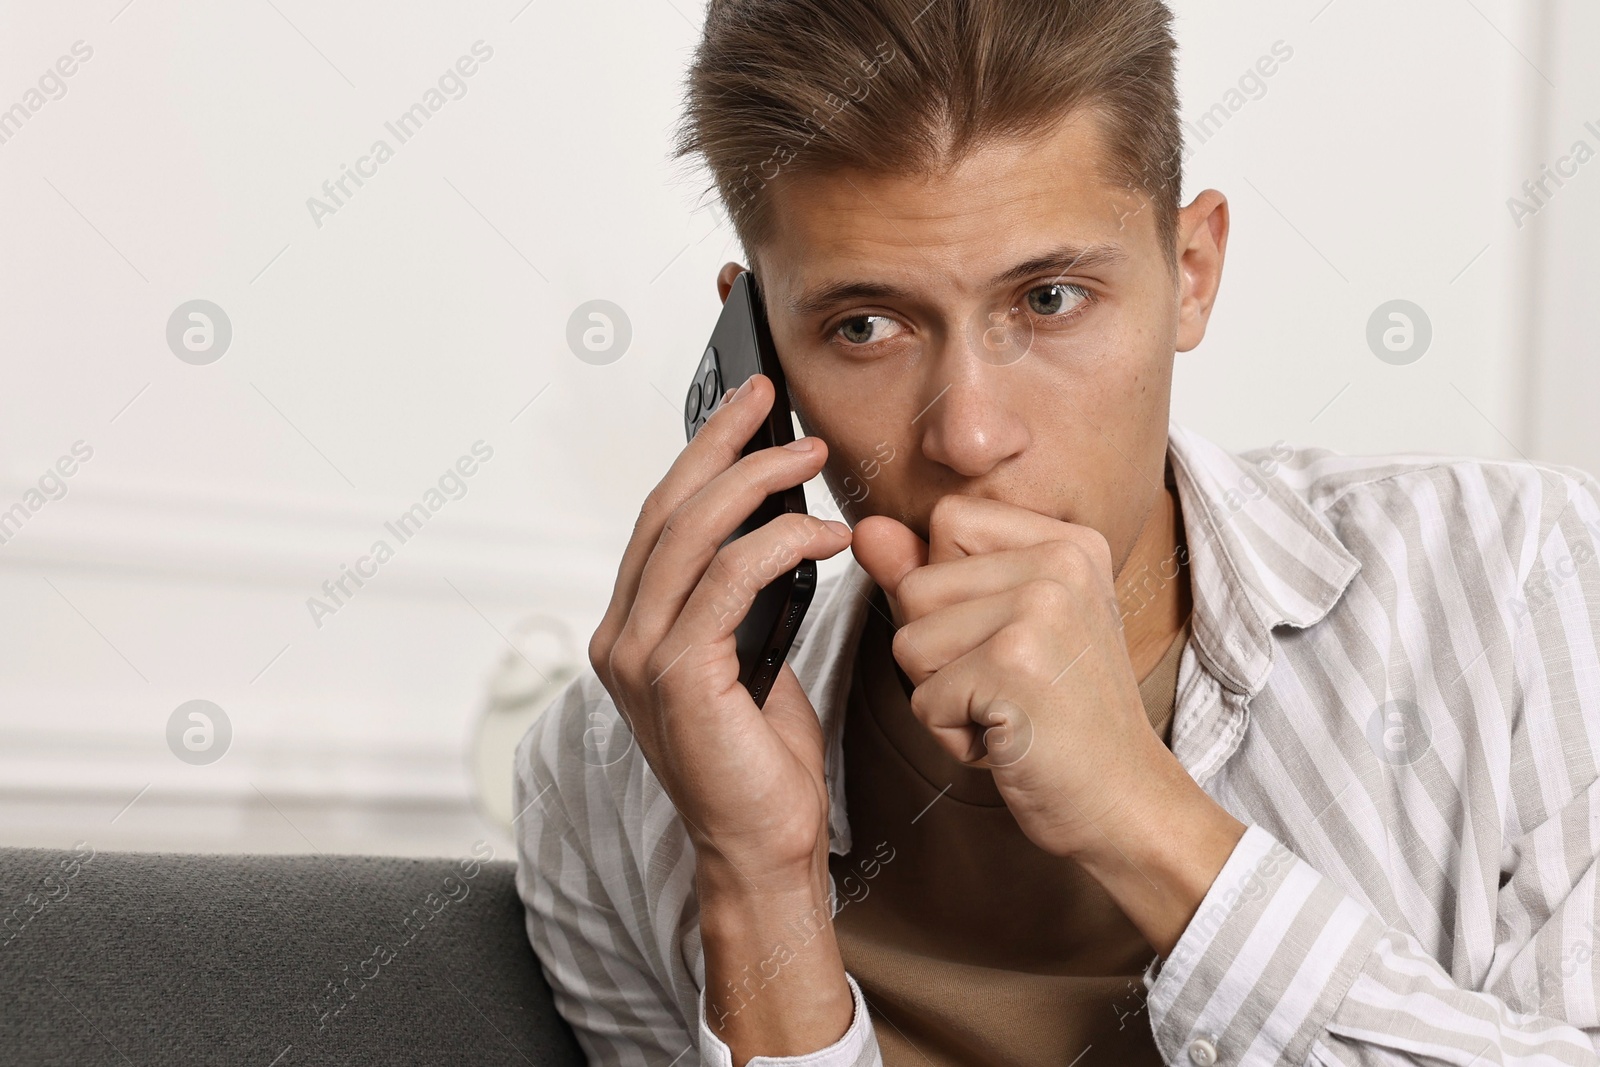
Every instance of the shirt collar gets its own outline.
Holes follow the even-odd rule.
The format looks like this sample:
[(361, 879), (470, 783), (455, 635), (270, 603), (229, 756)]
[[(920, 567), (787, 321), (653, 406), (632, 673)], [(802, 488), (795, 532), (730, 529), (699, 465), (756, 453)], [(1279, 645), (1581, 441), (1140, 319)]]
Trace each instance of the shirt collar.
[[(1168, 455), (1183, 517), (1193, 600), (1190, 640), (1202, 665), (1225, 687), (1247, 700), (1264, 686), (1272, 664), (1272, 628), (1282, 625), (1304, 628), (1326, 617), (1361, 565), (1303, 496), (1303, 484), (1285, 464), (1293, 452), (1282, 446), (1235, 455), (1174, 422), (1169, 424)], [(844, 571), (824, 584), (807, 620), (807, 633), (790, 664), (819, 714), (826, 746), (825, 770), (830, 798), (830, 851), (846, 855), (851, 849), (843, 780), (842, 725), (854, 661), (874, 584), (870, 577), (848, 553)]]
[(1277, 626), (1309, 627), (1327, 616), (1362, 565), (1307, 500), (1298, 470), (1285, 465), (1294, 452), (1281, 444), (1235, 456), (1197, 434), (1174, 423), (1169, 425), (1169, 454), (1184, 520), (1194, 601), (1193, 639), (1202, 662), (1225, 687), (1250, 698), (1264, 685), (1272, 663), (1271, 630)]

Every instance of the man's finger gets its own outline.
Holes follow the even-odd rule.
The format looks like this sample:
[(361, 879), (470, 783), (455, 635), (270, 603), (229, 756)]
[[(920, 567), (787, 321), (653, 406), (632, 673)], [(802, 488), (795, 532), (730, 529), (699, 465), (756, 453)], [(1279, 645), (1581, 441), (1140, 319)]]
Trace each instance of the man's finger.
[(913, 531), (895, 519), (881, 515), (870, 515), (858, 521), (853, 530), (851, 549), (857, 561), (889, 598), (891, 605), (895, 605), (899, 586), (904, 577), (928, 562), (928, 545)]
[(902, 578), (898, 593), (905, 624), (963, 602), (1000, 593), (1038, 579), (1061, 579), (1070, 565), (1064, 561), (1069, 553), (1077, 552), (1066, 541), (1060, 541), (931, 563)]
[[(610, 602), (591, 642), (591, 649), (599, 647), (607, 654), (628, 618), (637, 595), (640, 579), (668, 518), (686, 501), (739, 459), (743, 448), (771, 405), (775, 392), (765, 376), (752, 376), (748, 392), (736, 403), (722, 403), (691, 441), (685, 447), (644, 503), (618, 570)], [(600, 666), (602, 680), (607, 679), (603, 662)]]
[[(638, 578), (636, 599), (624, 627), (654, 642), (670, 629), (723, 544), (770, 495), (803, 483), (820, 470), (827, 452), (819, 440), (811, 452), (799, 452), (786, 448), (761, 448), (718, 475), (679, 508), (664, 527)], [(820, 530), (823, 520), (801, 515)], [(767, 523), (788, 523), (792, 518), (784, 516)]]
[(1017, 617), (1015, 590), (1005, 590), (971, 599), (964, 598), (943, 609), (911, 620), (896, 631), (891, 652), (913, 685), (920, 685), (931, 675), (980, 646)]
[(730, 638), (747, 615), (759, 591), (806, 560), (821, 560), (833, 557), (849, 543), (849, 530), (810, 515), (788, 514), (771, 521), (717, 550), (659, 642), (658, 655), (667, 661), (661, 665), (664, 674), (673, 659), (687, 649), (714, 645)]
[(952, 494), (941, 498), (935, 505), (930, 516), (928, 563), (938, 563), (953, 559), (1030, 546), (1049, 540), (1070, 539), (1077, 536), (1074, 525), (1009, 503), (963, 494)]

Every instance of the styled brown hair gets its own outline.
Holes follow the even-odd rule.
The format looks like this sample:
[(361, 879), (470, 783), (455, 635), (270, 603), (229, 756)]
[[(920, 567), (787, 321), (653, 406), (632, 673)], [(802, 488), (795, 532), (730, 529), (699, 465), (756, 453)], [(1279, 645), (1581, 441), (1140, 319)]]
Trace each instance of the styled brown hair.
[(1147, 196), (1170, 267), (1175, 268), (1176, 219), (1181, 191), (1182, 143), (1171, 14), (1163, 0), (711, 0), (704, 31), (686, 79), (686, 102), (672, 158), (701, 153), (745, 251), (753, 255), (774, 233), (769, 186), (780, 176), (847, 166), (878, 174), (934, 175), (991, 139), (1044, 135), (1081, 107), (1100, 115), (1110, 181)]

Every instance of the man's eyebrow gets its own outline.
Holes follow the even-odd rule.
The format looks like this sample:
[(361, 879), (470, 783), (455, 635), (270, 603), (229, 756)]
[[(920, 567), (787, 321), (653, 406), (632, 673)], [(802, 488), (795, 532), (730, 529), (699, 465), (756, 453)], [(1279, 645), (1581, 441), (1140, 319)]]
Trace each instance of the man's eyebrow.
[(1081, 247), (1070, 245), (1061, 246), (1043, 255), (1014, 266), (991, 279), (988, 288), (995, 288), (1041, 274), (1066, 275), (1078, 270), (1090, 270), (1126, 261), (1127, 255), (1120, 246), (1112, 244), (1100, 244)]
[[(1064, 245), (1007, 269), (990, 280), (987, 287), (996, 288), (1042, 274), (1062, 276), (1077, 270), (1088, 270), (1125, 261), (1128, 256), (1121, 247), (1112, 243), (1086, 246)], [(828, 282), (812, 288), (789, 302), (789, 311), (799, 317), (811, 316), (843, 303), (859, 300), (908, 301), (914, 297), (910, 291), (888, 283), (871, 281)]]

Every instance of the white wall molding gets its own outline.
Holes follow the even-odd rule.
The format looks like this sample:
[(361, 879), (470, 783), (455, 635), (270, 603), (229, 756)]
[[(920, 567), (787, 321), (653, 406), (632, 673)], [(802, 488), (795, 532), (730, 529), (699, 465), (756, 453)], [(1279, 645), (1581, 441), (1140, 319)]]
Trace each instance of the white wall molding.
[[(0, 567), (84, 570), (150, 579), (286, 586), (312, 594), (321, 581), (339, 576), (341, 564), (351, 566), (381, 538), (395, 551), (370, 588), (379, 595), (455, 597), (443, 579), (488, 590), (503, 598), (581, 598), (609, 588), (617, 565), (610, 552), (599, 547), (606, 531), (541, 528), (529, 522), (455, 514), (451, 507), (467, 501), (449, 501), (402, 542), (392, 526), (415, 500), (390, 499), (343, 503), (324, 498), (253, 496), (153, 487), (146, 491), (71, 484), (65, 497), (48, 501), (18, 529), (8, 523), (0, 549)], [(34, 482), (0, 481), (0, 510), (21, 499)]]
[(188, 803), (260, 801), (260, 795), (303, 803), (354, 803), (358, 805), (389, 805), (401, 803), (470, 803), (473, 794), (463, 748), (427, 743), (331, 743), (289, 737), (238, 739), (220, 761), (201, 767), (181, 762), (147, 731), (107, 728), (89, 737), (74, 733), (19, 729), (0, 730), (0, 798), (71, 796), (126, 804), (142, 789)]

